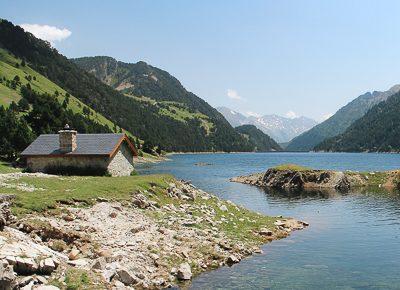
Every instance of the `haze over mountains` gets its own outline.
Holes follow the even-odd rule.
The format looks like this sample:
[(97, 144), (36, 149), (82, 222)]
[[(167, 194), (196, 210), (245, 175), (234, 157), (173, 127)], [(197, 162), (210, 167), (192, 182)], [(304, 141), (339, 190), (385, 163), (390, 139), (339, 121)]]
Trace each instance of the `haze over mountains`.
[(315, 120), (305, 117), (288, 118), (273, 114), (259, 117), (251, 116), (247, 117), (240, 113), (232, 110), (226, 107), (218, 107), (217, 109), (227, 120), (234, 128), (241, 125), (250, 124), (255, 126), (266, 134), (267, 134), (279, 143), (284, 143), (289, 141), (295, 137), (308, 130), (315, 126), (317, 123)]

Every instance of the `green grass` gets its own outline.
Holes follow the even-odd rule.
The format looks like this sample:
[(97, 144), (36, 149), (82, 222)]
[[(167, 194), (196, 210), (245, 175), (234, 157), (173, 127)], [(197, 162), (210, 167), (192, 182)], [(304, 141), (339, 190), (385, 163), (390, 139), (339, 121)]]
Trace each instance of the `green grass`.
[(347, 174), (352, 175), (359, 175), (367, 180), (368, 186), (376, 187), (384, 185), (386, 183), (391, 180), (397, 189), (400, 181), (400, 172), (394, 173), (391, 171), (382, 171), (380, 172), (347, 172)]
[(149, 189), (153, 185), (160, 189), (165, 188), (172, 177), (165, 175), (148, 175), (144, 176), (108, 177), (55, 177), (51, 178), (23, 177), (17, 180), (10, 180), (6, 182), (11, 185), (22, 184), (26, 186), (34, 186), (36, 190), (32, 192), (19, 190), (15, 188), (0, 187), (0, 194), (16, 194), (16, 199), (12, 208), (14, 213), (18, 215), (34, 212), (42, 212), (48, 210), (55, 209), (59, 202), (65, 202), (78, 201), (85, 205), (89, 205), (94, 204), (99, 197), (120, 201), (129, 200), (133, 191)]
[(128, 94), (124, 94), (140, 102), (149, 104), (150, 105), (158, 107), (160, 115), (166, 116), (178, 121), (185, 123), (190, 119), (198, 119), (201, 123), (201, 125), (206, 131), (208, 135), (214, 126), (214, 124), (210, 121), (208, 116), (199, 112), (190, 112), (186, 105), (178, 102), (172, 101), (161, 101), (157, 102), (157, 101), (148, 97), (143, 96), (139, 97)]
[(187, 120), (192, 119), (196, 119), (200, 120), (201, 124), (201, 126), (205, 129), (207, 133), (210, 133), (210, 130), (214, 127), (213, 123), (209, 121), (209, 117), (199, 112), (194, 113), (189, 111), (189, 110), (185, 105), (174, 102), (161, 102), (164, 104), (168, 104), (168, 107), (166, 108), (163, 107), (159, 109), (159, 114), (167, 116), (178, 121), (186, 123)]
[(18, 92), (7, 87), (4, 83), (0, 83), (0, 105), (5, 106), (3, 107), (8, 107), (13, 101), (17, 103), (21, 98), (20, 94)]
[(103, 284), (102, 279), (99, 274), (92, 272), (94, 271), (89, 271), (82, 269), (78, 269), (70, 268), (66, 270), (65, 286), (60, 282), (56, 280), (50, 280), (48, 284), (59, 287), (61, 289), (71, 290), (92, 289), (107, 289)]
[[(248, 210), (242, 207), (236, 206), (225, 201), (219, 201), (215, 198), (207, 200), (196, 200), (197, 205), (206, 204), (212, 207), (216, 213), (216, 220), (227, 219), (229, 222), (218, 225), (217, 226), (223, 233), (233, 241), (238, 242), (247, 242), (255, 245), (266, 241), (264, 238), (253, 233), (255, 230), (259, 230), (262, 228), (268, 228), (272, 230), (275, 228), (274, 223), (278, 218), (262, 215)], [(221, 210), (219, 204), (225, 205), (228, 209), (229, 213), (233, 213), (233, 216), (224, 211)]]
[[(0, 48), (0, 78), (6, 77), (5, 78), (11, 81), (17, 74), (19, 77), (22, 85), (30, 84), (33, 90), (42, 93), (47, 93), (53, 95), (57, 90), (59, 93), (58, 100), (61, 104), (65, 99), (66, 91), (42, 75), (31, 68), (30, 68), (28, 64), (24, 66), (19, 65), (18, 69), (15, 65), (17, 63), (21, 63), (20, 59), (16, 58), (5, 50)], [(83, 114), (83, 108), (86, 107), (93, 113), (88, 117), (100, 124), (105, 125), (112, 129), (114, 128), (114, 123), (89, 107), (73, 96), (70, 96), (70, 100), (68, 106), (73, 112)], [(13, 101), (17, 102), (21, 97), (18, 86), (16, 90), (7, 87), (4, 82), (0, 86), (0, 105), (7, 106)], [(24, 77), (31, 75), (32, 79), (30, 82)], [(128, 135), (131, 135), (128, 131)], [(36, 80), (33, 79), (34, 76)]]
[(299, 171), (303, 171), (312, 170), (311, 168), (302, 166), (301, 165), (293, 164), (283, 164), (273, 167), (273, 168), (277, 170), (286, 170)]
[(10, 163), (4, 161), (0, 161), (0, 174), (7, 173), (20, 172), (21, 170), (17, 168), (12, 167)]

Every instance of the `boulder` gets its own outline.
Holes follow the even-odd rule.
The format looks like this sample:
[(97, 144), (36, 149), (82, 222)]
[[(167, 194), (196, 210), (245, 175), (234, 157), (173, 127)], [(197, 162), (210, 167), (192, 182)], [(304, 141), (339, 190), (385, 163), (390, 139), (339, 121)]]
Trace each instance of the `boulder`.
[(140, 232), (141, 231), (145, 230), (145, 226), (143, 225), (135, 225), (130, 231), (135, 234), (136, 233)]
[[(3, 201), (5, 202), (0, 203), (0, 231), (3, 231), (5, 226), (9, 225), (15, 218), (12, 214), (10, 210), (10, 203), (7, 201)], [(8, 196), (7, 194), (6, 196)]]
[(230, 255), (227, 259), (227, 263), (228, 265), (232, 265), (240, 262), (240, 259), (234, 255)]
[(128, 270), (124, 268), (119, 268), (121, 269), (117, 269), (115, 279), (116, 279), (121, 282), (125, 285), (127, 286), (132, 285), (138, 283), (138, 280), (136, 276)]
[(37, 280), (39, 284), (47, 284), (48, 282), (48, 281), (45, 277), (41, 276), (36, 276), (36, 280)]
[(61, 289), (57, 287), (52, 285), (34, 285), (32, 288), (32, 289), (37, 290), (59, 290)]
[(76, 260), (72, 260), (68, 261), (68, 264), (76, 267), (84, 267), (88, 265), (88, 261), (85, 259), (78, 259)]
[(265, 228), (262, 228), (258, 233), (260, 234), (258, 235), (265, 236), (272, 236), (273, 234), (274, 233), (270, 230)]
[(14, 270), (19, 274), (30, 274), (35, 273), (38, 271), (39, 267), (37, 263), (31, 258), (26, 258), (16, 257), (16, 265), (14, 266)]
[(101, 270), (105, 269), (107, 262), (106, 263), (106, 258), (104, 257), (99, 257), (101, 258), (97, 258), (92, 265), (92, 269)]
[(34, 282), (34, 277), (32, 276), (28, 276), (24, 277), (20, 280), (18, 284), (20, 286), (18, 287), (22, 287), (26, 286), (32, 282)]
[(45, 259), (40, 261), (39, 264), (39, 268), (41, 273), (48, 275), (52, 273), (56, 268), (56, 264), (54, 262), (52, 258), (47, 258)]
[(78, 249), (72, 249), (68, 255), (68, 258), (71, 260), (75, 260), (77, 259), (80, 252)]
[(69, 222), (74, 220), (75, 219), (73, 215), (64, 215), (63, 218), (65, 221)]
[(17, 284), (16, 280), (16, 276), (11, 265), (7, 266), (6, 267), (1, 264), (0, 265), (0, 289), (13, 289)]
[(119, 266), (119, 264), (114, 262), (106, 265), (104, 270), (102, 271), (102, 275), (107, 282), (110, 282), (116, 274), (117, 269)]
[(133, 200), (132, 202), (134, 206), (140, 208), (140, 209), (144, 209), (150, 206), (150, 203), (148, 202), (146, 197), (142, 194), (136, 194), (135, 196), (134, 194)]
[(228, 211), (228, 207), (227, 209), (226, 205), (222, 205), (218, 208), (222, 211)]
[(190, 265), (186, 262), (181, 264), (180, 264), (177, 271), (177, 278), (180, 280), (189, 280), (192, 278), (192, 274)]
[(34, 285), (34, 281), (32, 280), (33, 281), (29, 282), (30, 283), (20, 288), (20, 290), (32, 290), (32, 289)]

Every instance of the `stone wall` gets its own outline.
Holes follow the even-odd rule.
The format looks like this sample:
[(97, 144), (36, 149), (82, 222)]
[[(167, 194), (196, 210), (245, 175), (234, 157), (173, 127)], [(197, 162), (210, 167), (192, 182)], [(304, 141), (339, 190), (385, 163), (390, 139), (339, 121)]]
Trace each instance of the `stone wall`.
[(46, 167), (77, 167), (84, 168), (89, 166), (93, 167), (97, 167), (106, 169), (110, 161), (108, 157), (100, 156), (99, 157), (93, 156), (87, 156), (65, 157), (27, 157), (27, 166), (30, 171), (35, 172), (45, 172)]
[(70, 152), (74, 151), (77, 147), (77, 131), (71, 130), (63, 130), (59, 131), (59, 140), (60, 148), (61, 152)]
[(113, 176), (129, 176), (134, 169), (133, 162), (133, 155), (131, 151), (129, 149), (125, 142), (123, 142), (119, 149), (117, 153), (112, 159), (108, 166), (108, 172)]

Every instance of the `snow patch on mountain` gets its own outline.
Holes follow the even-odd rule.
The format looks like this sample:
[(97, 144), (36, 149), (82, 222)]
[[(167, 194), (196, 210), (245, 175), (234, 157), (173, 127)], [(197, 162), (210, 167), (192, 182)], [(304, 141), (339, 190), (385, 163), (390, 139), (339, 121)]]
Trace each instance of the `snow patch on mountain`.
[(251, 116), (247, 117), (240, 113), (225, 107), (218, 107), (217, 109), (227, 120), (234, 128), (241, 125), (248, 124), (255, 125), (259, 129), (271, 137), (279, 143), (287, 142), (318, 124), (315, 120), (302, 116), (298, 117), (290, 118), (277, 115), (266, 115), (259, 117)]

